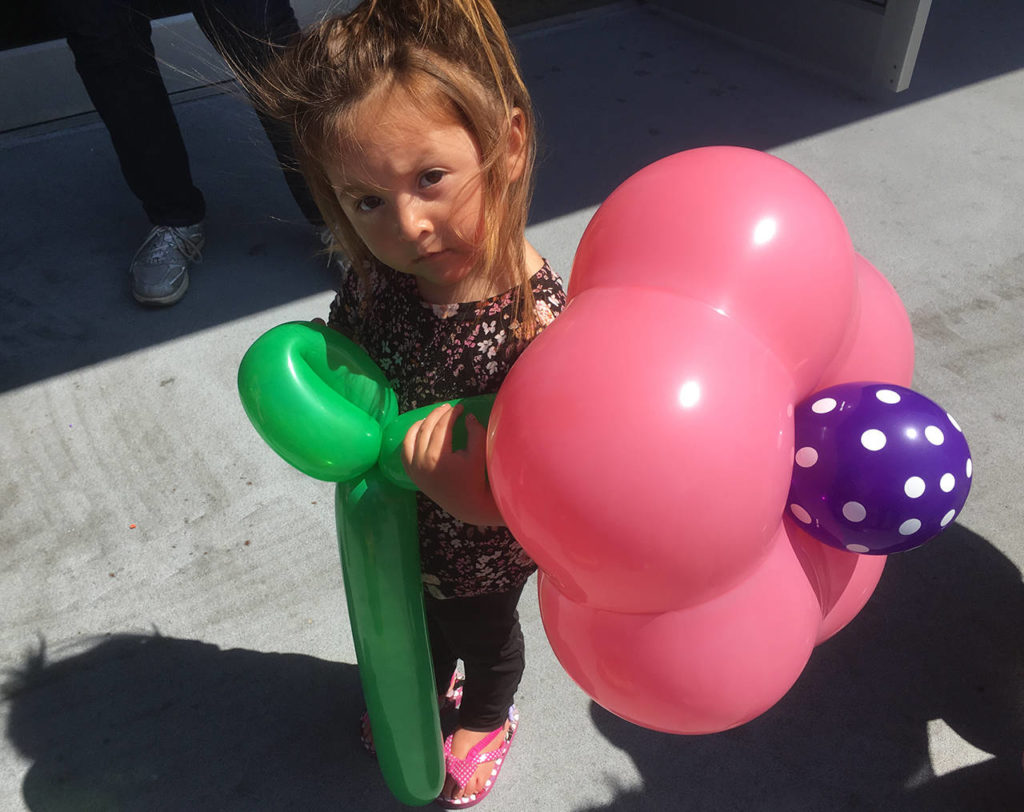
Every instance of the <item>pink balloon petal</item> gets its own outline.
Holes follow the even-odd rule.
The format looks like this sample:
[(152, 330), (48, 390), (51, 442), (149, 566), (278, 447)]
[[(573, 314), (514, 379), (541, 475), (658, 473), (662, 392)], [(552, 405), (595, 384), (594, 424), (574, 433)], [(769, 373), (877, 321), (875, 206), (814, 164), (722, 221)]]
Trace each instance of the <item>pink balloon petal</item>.
[(858, 254), (856, 263), (858, 280), (857, 305), (842, 346), (816, 386), (814, 391), (850, 381), (880, 381), (909, 386), (912, 378), (914, 362), (914, 342), (910, 321), (904, 306), (893, 286), (868, 260)]
[(785, 530), (804, 569), (809, 582), (817, 595), (821, 609), (822, 620), (815, 644), (824, 642), (848, 624), (864, 606), (879, 582), (886, 560), (885, 556), (861, 555), (837, 549), (814, 539), (788, 518), (785, 523)]
[(640, 288), (624, 290), (591, 290), (579, 295), (522, 356), (502, 386), (490, 422), (491, 441), (488, 474), (501, 513), (523, 547), (571, 599), (611, 611), (646, 612), (673, 609), (707, 600), (738, 581), (762, 558), (784, 508), (792, 464), (792, 381), (772, 353), (737, 324), (698, 301)]
[(670, 733), (701, 734), (721, 731), (745, 723), (775, 704), (791, 687), (803, 669), (813, 647), (820, 619), (819, 604), (783, 531), (776, 534), (769, 553), (751, 575), (720, 597), (691, 608), (657, 614), (623, 614), (586, 608), (564, 597), (550, 579), (542, 575), (539, 582), (541, 612), (548, 638), (557, 657), (570, 676), (601, 706), (635, 724)]
[(614, 191), (596, 212), (578, 247), (569, 285), (569, 298), (591, 288), (638, 286), (661, 289), (703, 301), (741, 323), (777, 354), (794, 377), (801, 398), (808, 394), (842, 343), (855, 295), (854, 251), (842, 219), (823, 191), (806, 175), (784, 161), (759, 151), (733, 147), (709, 147), (675, 154), (640, 170)]

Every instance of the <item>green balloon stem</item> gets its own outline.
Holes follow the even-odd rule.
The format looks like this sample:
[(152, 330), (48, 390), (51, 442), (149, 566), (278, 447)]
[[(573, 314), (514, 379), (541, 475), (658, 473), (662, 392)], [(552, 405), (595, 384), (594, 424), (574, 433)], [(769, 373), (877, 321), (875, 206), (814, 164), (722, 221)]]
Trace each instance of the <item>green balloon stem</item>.
[[(444, 782), (444, 764), (435, 685), (423, 606), (415, 490), (401, 463), (402, 441), (412, 424), (426, 417), (439, 403), (399, 415), (395, 392), (381, 370), (360, 347), (333, 330), (318, 324), (294, 322), (274, 327), (254, 342), (239, 364), (238, 389), (247, 416), (268, 445), (287, 462), (313, 478), (336, 482), (336, 524), (349, 617), (378, 759), (384, 779), (397, 800), (410, 805), (424, 805), (437, 799)], [(450, 405), (460, 404), (486, 426), (494, 400), (493, 394), (449, 401)], [(453, 426), (453, 449), (466, 448), (465, 414)]]
[(378, 759), (385, 781), (398, 800), (409, 805), (427, 804), (437, 797), (443, 785), (444, 767), (435, 686), (429, 654), (420, 575), (415, 493), (397, 487), (374, 470), (354, 483), (339, 483), (336, 492), (337, 532), (353, 638)]

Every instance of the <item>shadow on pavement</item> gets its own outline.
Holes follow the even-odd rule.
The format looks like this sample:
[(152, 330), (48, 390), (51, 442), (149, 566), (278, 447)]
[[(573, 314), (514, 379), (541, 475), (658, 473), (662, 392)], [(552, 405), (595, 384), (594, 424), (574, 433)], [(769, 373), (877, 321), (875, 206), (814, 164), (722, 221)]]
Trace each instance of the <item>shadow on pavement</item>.
[(47, 663), (44, 644), (17, 674), (10, 674), (5, 688), (11, 708), (7, 737), (32, 764), (23, 781), (24, 803), (34, 812), (110, 810), (188, 810), (216, 812), (230, 810), (404, 809), (385, 788), (375, 761), (362, 750), (357, 734), (357, 720), (363, 706), (356, 667), (299, 655), (222, 649), (199, 641), (127, 634), (115, 635), (57, 662)]
[(0, 259), (6, 270), (0, 278), (0, 389), (6, 390), (211, 328), (331, 288), (334, 278), (314, 228), (304, 221), (290, 195), (254, 115), (241, 100), (224, 94), (177, 105), (176, 112), (187, 141), (195, 179), (207, 198), (206, 243), (202, 260), (190, 273), (191, 284), (184, 300), (172, 308), (155, 309), (139, 307), (130, 296), (128, 270), (134, 253), (150, 228), (135, 199), (126, 191), (105, 130), (97, 123), (0, 150), (6, 189), (0, 191), (9, 219), (0, 229)]
[[(817, 650), (796, 686), (776, 707), (744, 727), (711, 736), (679, 737), (636, 728), (593, 704), (591, 714), (599, 732), (630, 755), (643, 777), (643, 789), (622, 791), (605, 809), (629, 811), (683, 808), (697, 810), (970, 810), (978, 812), (1024, 808), (1021, 750), (1024, 743), (1024, 589), (1018, 569), (982, 538), (958, 525), (922, 549), (891, 558), (876, 594), (849, 627)], [(354, 728), (362, 703), (356, 667), (301, 655), (218, 649), (215, 645), (154, 635), (114, 635), (50, 664), (43, 644), (4, 685), (11, 708), (7, 737), (31, 765), (22, 784), (25, 804), (35, 812), (74, 809), (164, 810), (399, 809), (381, 781), (376, 765), (361, 749)], [(978, 754), (979, 763), (936, 777), (929, 753), (929, 723), (936, 720), (993, 759)]]
[[(701, 737), (680, 737), (639, 729), (592, 703), (592, 718), (602, 734), (632, 757), (645, 783), (641, 790), (622, 792), (606, 809), (635, 810), (877, 810), (1002, 812), (1024, 808), (1024, 776), (1020, 767), (1024, 740), (1024, 588), (1019, 570), (983, 538), (956, 524), (924, 548), (890, 558), (876, 593), (852, 624), (815, 651), (805, 672), (785, 699), (761, 717), (732, 731)], [(929, 754), (929, 721), (940, 720), (957, 735), (993, 758), (977, 753), (978, 763), (936, 777)]]

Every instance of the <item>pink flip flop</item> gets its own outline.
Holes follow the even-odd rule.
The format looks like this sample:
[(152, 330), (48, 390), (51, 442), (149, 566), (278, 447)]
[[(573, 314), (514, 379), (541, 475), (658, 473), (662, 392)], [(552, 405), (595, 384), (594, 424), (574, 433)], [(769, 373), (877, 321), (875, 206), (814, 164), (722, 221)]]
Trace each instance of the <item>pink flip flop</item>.
[[(457, 709), (461, 706), (463, 691), (464, 675), (456, 669), (452, 674), (448, 689), (443, 697), (439, 697), (439, 706), (442, 713), (448, 710)], [(368, 754), (376, 756), (376, 752), (373, 743), (372, 738), (368, 733), (370, 726), (368, 711), (364, 710), (360, 716), (359, 723), (359, 735), (361, 744)]]
[(464, 675), (456, 669), (452, 674), (451, 680), (441, 705), (442, 711), (452, 708), (456, 709), (460, 709), (463, 693), (463, 686), (465, 679)]
[(508, 719), (510, 725), (502, 742), (498, 747), (487, 752), (482, 751), (500, 734), (505, 731), (504, 724), (490, 733), (469, 751), (465, 759), (452, 756), (451, 749), (453, 736), (449, 735), (444, 743), (444, 749), (446, 773), (454, 778), (460, 789), (465, 787), (481, 764), (490, 763), (494, 764), (490, 776), (481, 791), (464, 799), (452, 799), (439, 796), (436, 800), (437, 804), (448, 809), (461, 809), (474, 806), (482, 801), (493, 788), (510, 748), (518, 726), (519, 714), (514, 705), (509, 708)]

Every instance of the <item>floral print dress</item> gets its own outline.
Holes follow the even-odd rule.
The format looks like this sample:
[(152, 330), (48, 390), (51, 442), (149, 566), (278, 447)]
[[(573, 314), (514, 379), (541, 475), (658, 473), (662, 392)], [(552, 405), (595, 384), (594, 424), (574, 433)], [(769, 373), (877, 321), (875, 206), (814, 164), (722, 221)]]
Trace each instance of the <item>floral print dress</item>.
[[(446, 400), (496, 392), (522, 348), (513, 338), (514, 290), (480, 302), (438, 305), (425, 302), (419, 295), (415, 278), (378, 264), (362, 275), (347, 269), (330, 310), (329, 325), (363, 347), (392, 383), (402, 412)], [(520, 588), (537, 567), (505, 527), (477, 527), (460, 522), (422, 494), (417, 494), (422, 577), (426, 591), (435, 598), (467, 597)], [(539, 329), (546, 328), (566, 303), (562, 282), (546, 263), (531, 279)]]

